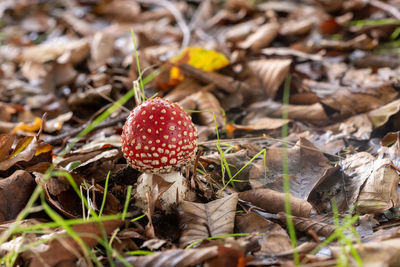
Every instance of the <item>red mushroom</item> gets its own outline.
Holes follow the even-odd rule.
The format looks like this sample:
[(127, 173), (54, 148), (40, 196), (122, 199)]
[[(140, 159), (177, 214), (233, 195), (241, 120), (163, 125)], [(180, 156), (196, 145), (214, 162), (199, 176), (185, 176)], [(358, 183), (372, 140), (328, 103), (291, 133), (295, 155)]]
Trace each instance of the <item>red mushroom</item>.
[[(181, 198), (187, 189), (181, 189), (179, 184), (185, 183), (181, 174), (174, 170), (191, 162), (195, 157), (197, 146), (197, 137), (196, 130), (190, 118), (178, 104), (159, 98), (155, 98), (147, 101), (136, 107), (130, 114), (123, 128), (122, 139), (122, 151), (129, 165), (138, 170), (147, 173), (154, 173), (159, 175), (169, 182), (175, 182), (163, 195), (162, 199), (168, 195), (168, 191), (172, 190), (170, 200), (176, 200), (177, 192)], [(139, 178), (137, 192), (143, 189), (146, 191), (152, 186), (152, 175), (144, 175)], [(144, 194), (143, 202), (147, 202)]]

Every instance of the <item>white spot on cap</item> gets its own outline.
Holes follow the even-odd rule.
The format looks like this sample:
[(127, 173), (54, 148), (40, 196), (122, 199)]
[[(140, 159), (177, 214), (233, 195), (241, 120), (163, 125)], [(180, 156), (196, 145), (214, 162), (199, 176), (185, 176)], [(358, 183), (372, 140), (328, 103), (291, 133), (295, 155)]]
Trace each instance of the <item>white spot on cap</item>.
[(148, 133), (151, 133), (152, 130), (149, 128), (147, 130)]
[(142, 111), (141, 115), (145, 115), (146, 113), (145, 109), (144, 111)]
[(151, 147), (151, 151), (155, 151), (155, 147), (153, 147), (155, 146)]
[(164, 139), (168, 140), (169, 136), (167, 135), (162, 136), (164, 137)]
[(164, 120), (164, 117), (162, 116), (159, 118), (162, 120)]
[(159, 154), (157, 153), (153, 153), (154, 158), (155, 157), (159, 157)]
[(187, 131), (184, 131), (183, 134), (185, 136), (187, 136)]
[(149, 139), (148, 144), (152, 144), (153, 142), (154, 141), (150, 140)]
[(166, 113), (166, 111), (167, 110), (163, 109), (162, 108), (161, 113)]
[(156, 110), (156, 108), (154, 107), (152, 107), (152, 110)]
[(155, 116), (151, 115), (150, 114), (149, 119), (153, 119), (153, 117)]
[(161, 157), (161, 163), (166, 163), (168, 161), (167, 157), (163, 156), (165, 157)]
[(182, 141), (181, 140), (177, 143), (180, 145), (182, 145)]
[(146, 144), (144, 147), (145, 150), (148, 150), (149, 148)]
[(174, 136), (171, 140), (172, 142), (176, 142), (176, 138)]
[(170, 126), (169, 129), (170, 130), (172, 131), (175, 130), (175, 126)]
[(159, 161), (157, 160), (153, 160), (152, 163), (152, 165), (159, 165)]
[(183, 123), (180, 121), (176, 122), (180, 125)]
[(158, 139), (156, 139), (156, 143), (160, 143), (161, 141)]
[(137, 144), (135, 148), (136, 150), (140, 150), (141, 148), (141, 144)]
[(159, 148), (156, 150), (160, 153), (163, 153), (164, 151), (164, 149), (160, 148)]
[(142, 139), (145, 140), (146, 138), (145, 134), (144, 136), (143, 134)]
[(177, 159), (173, 158), (172, 159), (171, 158), (169, 162), (171, 163), (169, 164), (176, 164), (176, 160)]
[(172, 114), (175, 115), (176, 115), (176, 111), (172, 111)]

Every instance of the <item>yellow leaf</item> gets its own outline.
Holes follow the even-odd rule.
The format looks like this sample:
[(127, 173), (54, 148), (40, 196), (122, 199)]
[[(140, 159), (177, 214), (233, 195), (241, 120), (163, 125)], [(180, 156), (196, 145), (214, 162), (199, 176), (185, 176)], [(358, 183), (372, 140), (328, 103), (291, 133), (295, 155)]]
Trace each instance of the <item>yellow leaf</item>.
[(208, 50), (200, 47), (187, 47), (181, 54), (171, 59), (170, 62), (177, 64), (186, 63), (201, 70), (210, 72), (221, 69), (229, 64), (229, 60), (222, 54), (218, 52), (212, 50)]
[(16, 133), (21, 130), (22, 131), (31, 132), (35, 132), (39, 130), (42, 122), (40, 118), (36, 117), (33, 123), (29, 125), (24, 123), (22, 123), (16, 126), (12, 131), (12, 133)]
[(39, 145), (35, 153), (35, 156), (37, 156), (43, 153), (45, 153), (51, 151), (53, 147), (49, 144), (45, 144), (43, 145)]
[(33, 137), (25, 137), (17, 146), (15, 150), (11, 156), (8, 158), (10, 159), (14, 157), (20, 153), (30, 144), (33, 139)]

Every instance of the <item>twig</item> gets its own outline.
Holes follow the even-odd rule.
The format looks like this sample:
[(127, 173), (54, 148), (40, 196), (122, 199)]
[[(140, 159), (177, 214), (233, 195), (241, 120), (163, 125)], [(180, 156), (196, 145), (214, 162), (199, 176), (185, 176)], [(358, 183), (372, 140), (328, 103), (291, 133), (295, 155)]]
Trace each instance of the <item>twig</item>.
[(370, 0), (369, 3), (369, 4), (382, 10), (391, 15), (397, 19), (400, 20), (400, 12), (397, 8), (386, 3), (382, 2), (378, 0)]

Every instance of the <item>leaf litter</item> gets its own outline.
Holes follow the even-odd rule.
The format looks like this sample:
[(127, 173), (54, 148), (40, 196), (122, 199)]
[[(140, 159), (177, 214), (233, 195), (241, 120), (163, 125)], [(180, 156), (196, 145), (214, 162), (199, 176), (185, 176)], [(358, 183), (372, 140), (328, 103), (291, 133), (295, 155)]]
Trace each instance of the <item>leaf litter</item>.
[[(398, 1), (293, 1), (267, 2), (238, 0), (216, 1), (74, 1), (41, 2), (7, 1), (0, 5), (1, 32), (0, 37), (0, 246), (2, 264), (32, 266), (81, 265), (126, 266), (268, 266), (301, 264), (305, 266), (370, 265), (391, 266), (398, 261), (399, 177), (399, 77), (400, 73), (398, 52), (400, 8)], [(138, 200), (139, 172), (128, 166), (120, 151), (122, 126), (128, 114), (136, 105), (131, 91), (140, 76), (143, 80), (143, 92), (147, 98), (157, 95), (178, 103), (190, 113), (198, 131), (198, 155), (195, 161), (180, 170), (188, 187), (184, 199), (173, 197), (178, 204), (165, 211), (162, 202), (167, 191), (177, 190), (177, 184), (166, 182), (160, 177), (153, 178), (150, 191), (140, 198), (146, 200), (147, 209)], [(136, 56), (130, 29), (135, 33)], [(285, 97), (285, 80), (287, 84), (291, 96)], [(290, 187), (285, 194), (285, 178)]]

